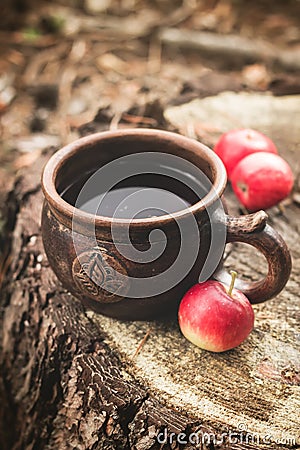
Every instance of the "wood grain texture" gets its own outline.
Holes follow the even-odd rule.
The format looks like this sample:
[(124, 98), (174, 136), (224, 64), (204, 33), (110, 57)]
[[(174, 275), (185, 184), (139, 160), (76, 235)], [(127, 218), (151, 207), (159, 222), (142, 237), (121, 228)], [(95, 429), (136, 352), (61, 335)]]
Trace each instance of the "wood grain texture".
[[(175, 318), (170, 318), (153, 322), (123, 322), (98, 315), (84, 309), (78, 301), (63, 289), (49, 267), (45, 257), (40, 234), (40, 213), (42, 205), (42, 196), (40, 188), (40, 171), (49, 155), (49, 151), (18, 180), (8, 199), (8, 219), (7, 237), (12, 259), (1, 294), (1, 363), (2, 379), (0, 384), (1, 402), (1, 446), (2, 450), (37, 449), (55, 450), (74, 449), (134, 449), (139, 450), (177, 448), (242, 449), (276, 449), (299, 448), (300, 364), (300, 318), (299, 281), (300, 259), (299, 232), (299, 208), (290, 204), (283, 215), (274, 210), (270, 222), (284, 237), (291, 248), (293, 259), (293, 271), (286, 289), (275, 299), (255, 307), (256, 317), (255, 329), (248, 340), (235, 350), (216, 355), (200, 350), (190, 344), (180, 335)], [(256, 279), (265, 272), (264, 260), (246, 245), (237, 244), (227, 253), (226, 266), (234, 268), (247, 279)], [(159, 444), (156, 436), (166, 429), (169, 434), (213, 433), (217, 441), (216, 445), (175, 444)], [(150, 333), (139, 353), (133, 358), (136, 350), (150, 326)], [(238, 213), (228, 193), (229, 207), (233, 215)], [(228, 441), (228, 432), (239, 432), (239, 437)], [(268, 442), (262, 442), (266, 435), (272, 436)]]

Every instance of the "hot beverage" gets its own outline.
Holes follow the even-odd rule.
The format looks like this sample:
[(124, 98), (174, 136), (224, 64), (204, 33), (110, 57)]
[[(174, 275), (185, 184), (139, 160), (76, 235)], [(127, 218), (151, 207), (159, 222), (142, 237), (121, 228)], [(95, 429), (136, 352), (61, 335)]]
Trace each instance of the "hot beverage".
[(85, 189), (85, 184), (91, 176), (97, 176), (96, 172), (85, 175), (75, 183), (66, 189), (61, 195), (68, 202), (85, 212), (95, 215), (121, 219), (142, 219), (161, 216), (174, 213), (185, 209), (200, 200), (198, 193), (201, 192), (205, 195), (204, 189), (200, 181), (195, 177), (189, 176), (183, 172), (180, 173), (181, 180), (178, 180), (178, 171), (168, 167), (166, 175), (151, 173), (138, 174), (127, 178), (116, 184), (113, 188), (106, 192), (103, 188), (100, 175), (96, 184), (97, 192), (93, 189)]

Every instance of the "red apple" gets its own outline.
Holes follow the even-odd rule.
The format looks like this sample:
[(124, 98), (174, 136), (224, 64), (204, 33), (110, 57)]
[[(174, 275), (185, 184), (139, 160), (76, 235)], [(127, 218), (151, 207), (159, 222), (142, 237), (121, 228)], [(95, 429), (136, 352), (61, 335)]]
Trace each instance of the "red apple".
[(238, 163), (244, 158), (250, 154), (261, 152), (267, 152), (277, 154), (277, 149), (274, 143), (265, 135), (257, 131), (250, 129), (235, 129), (223, 134), (217, 143), (214, 148), (215, 153), (218, 155), (224, 164), (227, 171), (228, 178), (230, 179), (233, 171)]
[(234, 289), (229, 294), (223, 284), (217, 281), (211, 280), (195, 285), (185, 294), (180, 304), (178, 315), (180, 329), (184, 336), (191, 342), (200, 348), (214, 352), (222, 352), (234, 348), (243, 342), (248, 336), (253, 328), (254, 322), (254, 313), (251, 305), (248, 299), (241, 291)]
[(277, 204), (289, 195), (292, 189), (294, 180), (292, 171), (287, 162), (278, 155), (263, 152), (258, 154), (253, 154), (248, 156), (239, 162), (232, 174), (231, 181), (234, 192), (241, 203), (251, 212), (269, 208)]

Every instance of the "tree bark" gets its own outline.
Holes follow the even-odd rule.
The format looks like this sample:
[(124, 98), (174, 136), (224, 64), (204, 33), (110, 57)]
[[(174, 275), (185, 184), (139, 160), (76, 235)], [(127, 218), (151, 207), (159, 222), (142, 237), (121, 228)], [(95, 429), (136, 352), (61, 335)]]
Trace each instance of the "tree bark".
[[(299, 236), (295, 226), (298, 209), (289, 209), (290, 218), (273, 217), (275, 224), (293, 246), (294, 269), (289, 288), (284, 295), (272, 303), (257, 306), (257, 324), (252, 339), (236, 350), (220, 355), (209, 354), (193, 347), (180, 336), (176, 322), (173, 318), (149, 323), (127, 323), (103, 317), (85, 310), (79, 302), (64, 290), (49, 267), (44, 253), (40, 231), (40, 216), (42, 201), (40, 182), (41, 169), (52, 151), (47, 151), (34, 165), (18, 178), (7, 200), (6, 250), (9, 259), (1, 294), (1, 405), (0, 446), (2, 450), (128, 449), (142, 450), (175, 448), (240, 449), (253, 449), (300, 448), (297, 442), (276, 443), (276, 435), (268, 442), (261, 441), (266, 429), (271, 428), (270, 434), (277, 430), (279, 436), (298, 439), (294, 432), (299, 429), (300, 376), (299, 371), (300, 340), (299, 335), (300, 307), (298, 298), (299, 282), (295, 271), (299, 270)], [(255, 258), (251, 261), (247, 252), (233, 251), (228, 259), (235, 257), (240, 268), (248, 264), (248, 272), (260, 273)], [(181, 443), (188, 440), (192, 433), (210, 433), (215, 440), (205, 444)], [(272, 344), (277, 349), (281, 339), (285, 352), (272, 355)], [(247, 430), (258, 433), (261, 438), (247, 438)], [(244, 429), (238, 426), (239, 420), (246, 423)], [(280, 317), (282, 327), (278, 326), (275, 317)], [(234, 439), (229, 432), (240, 432)], [(272, 429), (277, 412), (280, 416)], [(282, 328), (286, 330), (282, 339)]]

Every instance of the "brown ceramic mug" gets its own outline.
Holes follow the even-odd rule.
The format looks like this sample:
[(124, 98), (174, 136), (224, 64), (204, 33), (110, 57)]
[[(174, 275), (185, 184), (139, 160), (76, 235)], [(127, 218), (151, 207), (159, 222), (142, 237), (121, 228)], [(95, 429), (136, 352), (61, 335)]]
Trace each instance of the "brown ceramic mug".
[(229, 242), (243, 242), (256, 247), (266, 258), (268, 265), (268, 273), (265, 278), (256, 282), (237, 280), (235, 286), (246, 294), (252, 303), (259, 303), (277, 295), (285, 286), (291, 270), (291, 258), (286, 244), (277, 232), (266, 223), (267, 215), (263, 211), (235, 218), (225, 214), (221, 199), (227, 182), (225, 167), (214, 152), (200, 143), (177, 134), (158, 130), (128, 129), (94, 134), (78, 140), (66, 146), (54, 154), (45, 166), (42, 177), (42, 186), (45, 197), (42, 216), (42, 231), (44, 246), (50, 265), (64, 286), (87, 306), (100, 313), (122, 319), (151, 319), (167, 311), (176, 309), (181, 298), (191, 285), (210, 277), (229, 283), (229, 275), (222, 267), (222, 260), (225, 244)]

